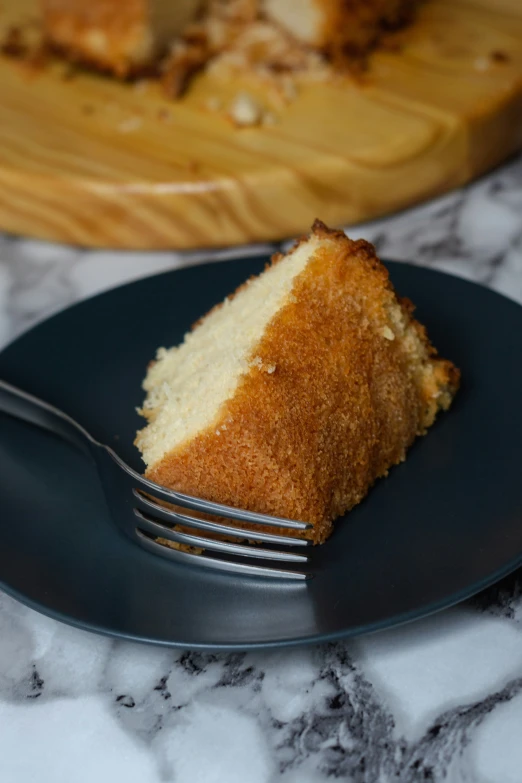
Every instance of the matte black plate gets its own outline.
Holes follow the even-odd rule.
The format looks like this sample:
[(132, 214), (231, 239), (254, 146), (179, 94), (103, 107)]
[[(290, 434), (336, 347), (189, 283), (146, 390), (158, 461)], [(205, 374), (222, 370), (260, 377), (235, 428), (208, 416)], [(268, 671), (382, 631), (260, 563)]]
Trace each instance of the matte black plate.
[[(8, 592), (38, 610), (76, 626), (120, 637), (192, 648), (244, 648), (308, 643), (365, 633), (411, 620), (455, 603), (488, 586), (522, 564), (522, 307), (484, 288), (437, 272), (390, 262), (391, 277), (401, 295), (410, 296), (439, 351), (462, 367), (463, 385), (451, 411), (441, 417), (427, 437), (417, 441), (406, 461), (376, 485), (364, 502), (339, 523), (331, 540), (313, 551), (317, 576), (304, 586), (234, 577), (165, 561), (146, 552), (120, 534), (109, 518), (96, 474), (85, 459), (67, 444), (0, 414), (0, 584)], [(160, 275), (120, 287), (72, 307), (33, 329), (0, 354), (0, 377), (33, 392), (71, 414), (98, 439), (115, 446), (124, 459), (140, 470), (140, 459), (131, 442), (141, 422), (134, 410), (142, 398), (140, 386), (145, 367), (158, 346), (176, 344), (192, 322), (266, 262), (263, 257), (202, 266)]]

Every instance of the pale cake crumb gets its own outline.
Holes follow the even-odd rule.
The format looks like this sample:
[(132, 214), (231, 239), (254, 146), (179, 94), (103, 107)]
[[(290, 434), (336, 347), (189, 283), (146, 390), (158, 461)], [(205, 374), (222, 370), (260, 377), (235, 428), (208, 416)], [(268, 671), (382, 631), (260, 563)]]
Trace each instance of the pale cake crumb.
[(248, 92), (240, 92), (235, 98), (229, 110), (229, 115), (236, 126), (245, 127), (260, 125), (263, 117), (263, 109), (259, 102), (254, 99)]

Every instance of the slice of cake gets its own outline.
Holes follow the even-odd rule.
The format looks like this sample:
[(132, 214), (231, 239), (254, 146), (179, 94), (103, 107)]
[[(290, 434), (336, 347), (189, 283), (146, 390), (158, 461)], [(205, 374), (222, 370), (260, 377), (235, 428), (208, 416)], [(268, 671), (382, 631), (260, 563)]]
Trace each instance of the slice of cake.
[(262, 274), (251, 279), (197, 323), (180, 346), (168, 349), (160, 348), (143, 384), (147, 393), (142, 412), (149, 422), (135, 439), (147, 466), (146, 476), (157, 483), (193, 495), (239, 507), (314, 523), (310, 536), (316, 544), (328, 538), (334, 519), (361, 501), (377, 478), (386, 475), (390, 467), (404, 460), (408, 447), (431, 426), (439, 410), (448, 408), (459, 384), (459, 372), (449, 361), (437, 358), (423, 327), (412, 317), (413, 305), (398, 298), (372, 246), (364, 241), (354, 241), (316, 221), (309, 237), (301, 239), (286, 256), (276, 255)]
[(123, 2), (117, 0), (40, 0), (44, 29), (47, 41), (70, 59), (80, 61), (111, 72), (121, 77), (140, 72), (155, 64), (158, 58), (165, 53), (171, 41), (181, 34), (195, 17), (203, 0), (127, 0)]

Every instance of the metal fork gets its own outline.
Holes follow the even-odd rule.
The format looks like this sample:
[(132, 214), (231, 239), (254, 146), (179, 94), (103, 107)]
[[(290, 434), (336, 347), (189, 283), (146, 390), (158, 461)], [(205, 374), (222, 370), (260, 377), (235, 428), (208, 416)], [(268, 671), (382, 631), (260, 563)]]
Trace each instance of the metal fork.
[[(173, 560), (251, 576), (303, 580), (313, 576), (309, 571), (277, 568), (271, 565), (256, 565), (250, 562), (241, 562), (241, 558), (280, 562), (303, 566), (310, 560), (305, 554), (209, 538), (174, 530), (173, 525), (270, 544), (305, 548), (309, 541), (275, 533), (245, 530), (235, 526), (231, 520), (303, 532), (313, 526), (307, 523), (275, 517), (244, 510), (182, 494), (149, 481), (131, 468), (109, 447), (98, 442), (79, 424), (66, 414), (53, 406), (5, 382), (0, 379), (0, 411), (49, 431), (74, 444), (95, 461), (111, 515), (121, 530), (135, 542), (151, 552)], [(160, 505), (159, 500), (187, 509), (227, 519), (225, 523), (210, 521), (175, 511)], [(157, 537), (190, 547), (205, 550), (205, 554), (179, 550), (158, 542)]]

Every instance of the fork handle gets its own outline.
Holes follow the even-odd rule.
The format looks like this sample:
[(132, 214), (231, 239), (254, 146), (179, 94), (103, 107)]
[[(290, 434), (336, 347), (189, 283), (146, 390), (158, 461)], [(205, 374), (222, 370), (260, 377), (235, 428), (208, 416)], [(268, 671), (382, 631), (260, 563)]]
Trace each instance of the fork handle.
[(97, 444), (90, 435), (76, 422), (60, 410), (32, 395), (0, 379), (0, 413), (4, 413), (18, 419), (48, 431), (68, 441), (92, 458), (91, 445)]

